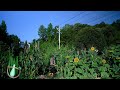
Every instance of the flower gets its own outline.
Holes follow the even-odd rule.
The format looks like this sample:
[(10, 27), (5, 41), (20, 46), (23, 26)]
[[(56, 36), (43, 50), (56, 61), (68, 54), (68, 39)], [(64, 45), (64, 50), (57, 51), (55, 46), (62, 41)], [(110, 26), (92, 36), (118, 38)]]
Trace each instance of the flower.
[(102, 63), (105, 64), (106, 62), (105, 58), (104, 60), (103, 58)]
[(98, 50), (95, 50), (95, 52), (98, 52)]
[(74, 62), (78, 62), (80, 60), (78, 58), (74, 58)]
[(91, 51), (94, 51), (96, 49), (93, 47), (91, 47)]

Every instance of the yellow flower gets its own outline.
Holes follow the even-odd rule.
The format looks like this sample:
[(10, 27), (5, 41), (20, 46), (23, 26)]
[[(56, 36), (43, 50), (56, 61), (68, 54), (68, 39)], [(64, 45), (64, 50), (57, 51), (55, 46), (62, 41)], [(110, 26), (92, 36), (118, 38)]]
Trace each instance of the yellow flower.
[(91, 47), (91, 51), (94, 51), (96, 49), (93, 47)]
[(78, 58), (74, 58), (74, 62), (78, 62), (80, 60)]
[(103, 58), (102, 63), (105, 64), (106, 62), (105, 58), (104, 60)]

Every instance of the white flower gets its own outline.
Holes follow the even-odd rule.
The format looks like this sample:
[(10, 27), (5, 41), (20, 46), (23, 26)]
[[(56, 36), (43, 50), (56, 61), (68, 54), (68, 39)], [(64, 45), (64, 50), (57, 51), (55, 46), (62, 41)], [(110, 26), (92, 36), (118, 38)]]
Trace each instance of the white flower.
[(98, 52), (97, 48), (95, 51), (96, 52)]

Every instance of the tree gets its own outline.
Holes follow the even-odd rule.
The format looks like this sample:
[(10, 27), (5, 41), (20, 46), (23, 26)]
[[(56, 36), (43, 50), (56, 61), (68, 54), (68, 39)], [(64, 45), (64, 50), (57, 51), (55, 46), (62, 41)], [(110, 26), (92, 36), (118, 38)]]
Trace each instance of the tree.
[(73, 25), (66, 24), (61, 30), (61, 34), (62, 32), (61, 37), (61, 43), (65, 45), (68, 44), (72, 44), (74, 39), (74, 33), (75, 33), (73, 29)]
[(55, 26), (53, 30), (53, 34), (52, 38), (55, 40), (59, 39), (58, 38), (58, 28), (57, 30), (58, 26)]
[(89, 48), (93, 46), (97, 48), (99, 50), (105, 49), (104, 48), (106, 45), (106, 41), (104, 40), (104, 36), (100, 31), (99, 29), (101, 28), (88, 27), (84, 27), (86, 28), (81, 29), (78, 33), (75, 38), (75, 46), (80, 49), (82, 45), (84, 48)]
[(119, 19), (115, 21), (111, 24), (114, 28), (115, 28), (116, 32), (114, 39), (114, 40), (116, 43), (120, 43), (120, 19)]
[(20, 44), (20, 40), (17, 35), (12, 34), (12, 35), (7, 36), (9, 37), (8, 43), (11, 49), (12, 49), (15, 56), (18, 56), (20, 52), (19, 53)]
[(103, 33), (105, 38), (104, 39), (106, 40), (107, 46), (108, 46), (115, 43), (116, 32), (117, 32), (115, 28), (113, 26), (109, 25), (108, 25), (105, 27), (101, 28), (102, 33)]
[(51, 41), (53, 33), (53, 26), (51, 22), (48, 26), (47, 31), (47, 36), (48, 40), (50, 40)]
[(95, 27), (100, 28), (106, 27), (108, 25), (104, 22), (99, 23), (101, 24), (96, 24)]
[(120, 30), (120, 19), (119, 19), (115, 21), (111, 24), (111, 25), (115, 27), (119, 32)]
[(76, 23), (75, 23), (73, 27), (74, 31), (78, 31), (83, 28), (90, 26), (86, 24)]
[(6, 24), (4, 20), (2, 20), (2, 22), (0, 26), (0, 41), (2, 41), (6, 43), (7, 41), (6, 42), (7, 38), (7, 34), (8, 36), (7, 32), (7, 28)]
[(47, 38), (46, 32), (46, 28), (42, 25), (41, 25), (38, 31), (38, 34), (41, 40), (45, 41)]

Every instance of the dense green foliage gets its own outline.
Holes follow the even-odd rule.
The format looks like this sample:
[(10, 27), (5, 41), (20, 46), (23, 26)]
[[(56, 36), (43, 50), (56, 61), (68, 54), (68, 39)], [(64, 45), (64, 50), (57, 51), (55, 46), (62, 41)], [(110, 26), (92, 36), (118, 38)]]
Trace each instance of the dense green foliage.
[[(4, 20), (0, 25), (0, 78), (9, 78), (6, 72), (8, 66), (13, 66), (13, 64), (16, 64), (16, 67), (21, 68), (21, 73), (19, 77), (17, 78), (22, 79), (35, 79), (39, 77), (41, 75), (45, 75), (47, 79), (52, 77), (49, 77), (49, 71), (50, 59), (52, 55), (55, 57), (56, 65), (57, 72), (53, 78), (58, 79), (99, 79), (97, 78), (104, 79), (119, 79), (120, 77), (120, 69), (119, 71), (120, 65), (120, 20), (116, 20), (111, 24), (107, 24), (103, 22), (99, 24), (92, 26), (85, 24), (77, 23), (73, 25), (66, 24), (64, 27), (61, 27), (61, 46), (59, 50), (58, 47), (58, 26), (53, 27), (52, 23), (49, 24), (47, 28), (43, 25), (39, 26), (38, 31), (39, 39), (37, 40), (34, 39), (30, 44), (30, 48), (27, 41), (23, 42), (15, 35), (9, 35), (7, 32), (7, 26)], [(20, 72), (16, 71), (16, 75)]]

